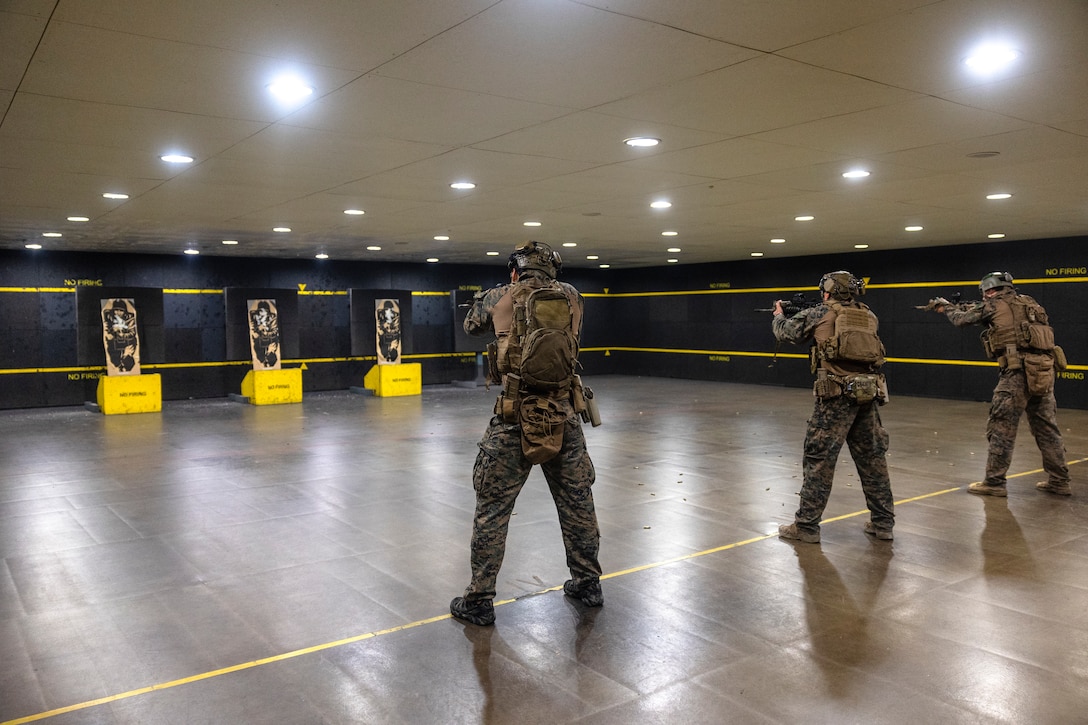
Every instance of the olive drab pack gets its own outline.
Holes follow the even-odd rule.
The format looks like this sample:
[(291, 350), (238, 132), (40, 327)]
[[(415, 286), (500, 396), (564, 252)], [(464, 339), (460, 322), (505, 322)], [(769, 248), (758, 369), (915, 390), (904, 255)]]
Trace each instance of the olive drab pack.
[(825, 304), (835, 313), (834, 332), (828, 340), (815, 351), (814, 363), (820, 360), (858, 364), (865, 366), (872, 371), (879, 369), (885, 362), (885, 349), (877, 333), (877, 321), (866, 305), (860, 303), (847, 307), (837, 300), (827, 300)]
[(520, 281), (512, 284), (509, 292), (513, 302), (513, 318), (510, 333), (498, 344), (496, 364), (501, 375), (515, 374), (519, 377), (521, 389), (546, 393), (567, 390), (572, 383), (577, 362), (578, 348), (575, 325), (575, 308), (568, 294), (559, 283), (554, 281), (538, 286)]

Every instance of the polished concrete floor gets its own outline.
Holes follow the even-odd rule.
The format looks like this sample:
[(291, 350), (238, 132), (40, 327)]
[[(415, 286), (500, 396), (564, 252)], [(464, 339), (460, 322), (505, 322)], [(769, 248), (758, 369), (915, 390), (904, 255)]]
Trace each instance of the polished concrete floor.
[(481, 388), (427, 387), (420, 397), (380, 399), (343, 392), (310, 394), (301, 405), (255, 407), (225, 400), (166, 402), (163, 413), (107, 417), (81, 408), (0, 411), (0, 721), (64, 723), (958, 723), (1088, 723), (1088, 411), (1060, 410), (1075, 494), (1068, 499), (1036, 491), (1040, 457), (1023, 425), (1006, 499), (972, 497), (964, 487), (983, 476), (987, 404), (896, 396), (881, 412), (892, 439), (890, 460), (897, 516), (894, 542), (875, 541), (863, 534), (864, 504), (855, 471), (844, 451), (819, 545), (787, 543), (772, 535), (796, 508), (801, 442), (812, 399), (806, 390), (646, 378), (594, 378), (605, 424), (586, 433), (598, 475), (595, 493), (602, 534), (605, 607), (589, 610), (555, 590), (567, 576), (555, 512), (538, 471), (520, 497), (500, 581), (496, 626), (480, 628), (448, 618), (448, 602), (467, 584), (473, 459), (495, 395)]

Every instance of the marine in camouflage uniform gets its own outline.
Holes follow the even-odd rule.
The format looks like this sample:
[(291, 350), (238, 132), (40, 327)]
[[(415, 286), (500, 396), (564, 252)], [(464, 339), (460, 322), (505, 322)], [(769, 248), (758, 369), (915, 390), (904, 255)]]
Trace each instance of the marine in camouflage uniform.
[(875, 373), (872, 365), (839, 360), (833, 361), (821, 359), (817, 352), (834, 334), (836, 314), (831, 306), (832, 299), (844, 308), (864, 309), (871, 317), (875, 332), (876, 316), (852, 298), (864, 291), (864, 283), (845, 270), (824, 275), (820, 283), (823, 302), (787, 317), (783, 314), (780, 303), (776, 303), (772, 327), (776, 340), (798, 344), (811, 343), (813, 347), (813, 362), (818, 382), (814, 389), (816, 396), (813, 414), (808, 422), (803, 451), (803, 483), (794, 524), (779, 526), (779, 537), (811, 543), (820, 542), (820, 522), (831, 492), (837, 458), (845, 441), (856, 465), (870, 517), (863, 530), (878, 539), (891, 540), (894, 523), (893, 498), (886, 459), (889, 437), (882, 425), (878, 408), (887, 399), (881, 375), (881, 394), (867, 402), (860, 403), (846, 393), (847, 382), (853, 375)]
[[(1008, 364), (1007, 355), (999, 357), (1000, 372), (998, 382), (993, 392), (986, 432), (988, 451), (985, 480), (968, 485), (968, 492), (986, 495), (1007, 496), (1007, 472), (1010, 466), (1020, 418), (1026, 411), (1029, 427), (1042, 456), (1043, 467), (1049, 480), (1036, 483), (1037, 490), (1059, 495), (1071, 495), (1070, 479), (1061, 432), (1056, 419), (1056, 402), (1052, 385), (1046, 393), (1034, 395), (1029, 392), (1026, 373), (1022, 366), (1014, 367)], [(953, 304), (941, 298), (931, 301), (931, 308), (943, 314), (957, 327), (973, 325), (986, 326), (992, 337), (1015, 327), (1014, 314), (1010, 303), (1019, 298), (1037, 306), (1045, 316), (1045, 311), (1032, 299), (1017, 293), (1008, 272), (994, 272), (981, 279), (980, 288), (984, 299), (978, 302)], [(1034, 351), (1054, 358), (1053, 352)]]
[[(470, 548), (471, 581), (464, 594), (451, 602), (451, 615), (477, 625), (493, 624), (494, 619), (493, 603), (499, 570), (504, 558), (508, 528), (516, 499), (534, 466), (523, 453), (520, 424), (505, 422), (501, 414), (496, 414), (490, 421), (479, 448), (473, 471), (476, 506)], [(591, 488), (595, 480), (595, 470), (587, 451), (582, 428), (569, 397), (557, 401), (566, 415), (562, 445), (558, 454), (540, 465), (557, 509), (568, 567), (572, 578), (564, 584), (564, 592), (587, 606), (601, 606), (603, 598), (599, 581), (602, 571), (598, 561), (599, 531)], [(514, 281), (535, 278), (551, 283), (562, 265), (559, 256), (543, 243), (529, 242), (518, 247), (510, 257), (511, 283), (477, 294), (463, 324), (466, 334), (477, 335), (496, 334), (496, 311)], [(574, 332), (579, 336), (583, 299), (573, 286), (559, 282), (573, 300), (577, 300), (575, 315), (578, 325)]]

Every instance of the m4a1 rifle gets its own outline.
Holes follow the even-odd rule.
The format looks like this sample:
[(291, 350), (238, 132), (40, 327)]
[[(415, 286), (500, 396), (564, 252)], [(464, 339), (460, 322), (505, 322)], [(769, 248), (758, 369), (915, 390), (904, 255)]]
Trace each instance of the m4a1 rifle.
[(926, 305), (916, 305), (915, 309), (927, 311), (936, 311), (938, 307), (953, 307), (961, 305), (961, 301), (962, 293), (957, 292), (951, 295), (949, 300), (942, 297), (937, 297), (930, 299)]
[[(791, 317), (801, 311), (815, 306), (821, 303), (817, 300), (810, 300), (806, 298), (805, 294), (801, 292), (797, 292), (788, 300), (777, 300), (776, 303), (781, 304), (783, 314), (787, 317)], [(759, 308), (754, 311), (761, 312), (774, 312), (774, 306), (770, 308)]]

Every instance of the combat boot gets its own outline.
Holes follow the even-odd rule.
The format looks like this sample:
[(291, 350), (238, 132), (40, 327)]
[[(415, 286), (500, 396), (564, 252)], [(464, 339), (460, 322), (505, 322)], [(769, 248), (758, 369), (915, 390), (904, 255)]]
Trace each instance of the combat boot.
[(864, 526), (864, 532), (879, 540), (893, 540), (893, 534), (891, 528), (879, 528), (871, 521), (867, 521)]
[(807, 543), (820, 543), (820, 532), (811, 533), (800, 530), (796, 523), (788, 525), (780, 525), (778, 531), (778, 536), (784, 539), (801, 541)]
[(480, 626), (492, 625), (495, 620), (494, 608), (491, 600), (485, 599), (472, 602), (462, 597), (456, 597), (451, 601), (450, 610), (452, 616), (458, 619)]
[(1055, 484), (1048, 481), (1035, 483), (1035, 489), (1042, 491), (1062, 496), (1071, 496), (1071, 485), (1067, 482), (1060, 484)]
[(599, 580), (595, 580), (584, 582), (580, 585), (576, 585), (574, 580), (567, 580), (562, 587), (565, 595), (578, 599), (587, 607), (599, 607), (603, 605), (603, 594)]
[(981, 495), (989, 495), (999, 497), (1007, 497), (1007, 490), (1005, 485), (990, 485), (983, 482), (976, 482), (970, 484), (966, 490), (970, 493)]

